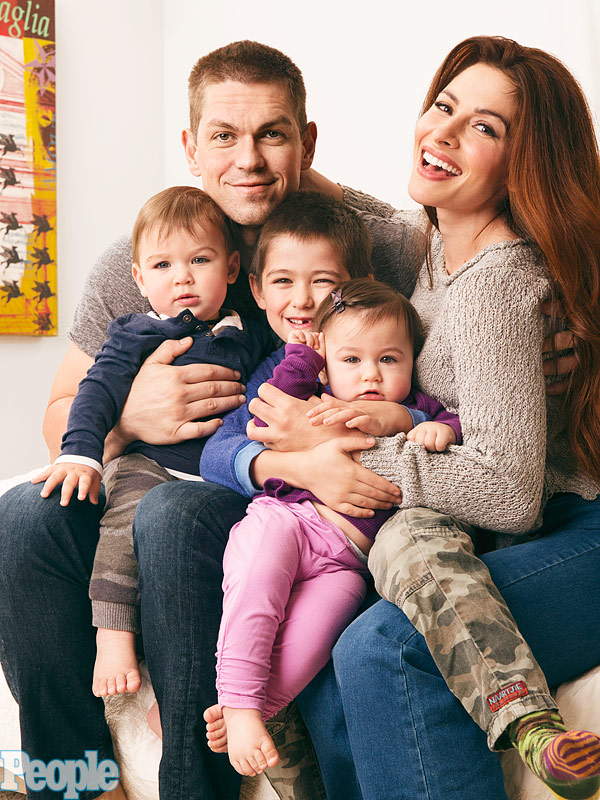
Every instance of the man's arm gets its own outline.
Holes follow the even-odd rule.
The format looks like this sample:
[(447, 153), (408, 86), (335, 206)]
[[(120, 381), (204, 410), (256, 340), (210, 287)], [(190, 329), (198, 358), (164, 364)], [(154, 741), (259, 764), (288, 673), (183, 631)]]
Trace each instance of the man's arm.
[(93, 359), (81, 350), (72, 342), (57, 372), (52, 385), (48, 404), (43, 423), (43, 433), (50, 455), (50, 459), (53, 463), (60, 453), (62, 436), (66, 429), (71, 406), (79, 384), (93, 363)]
[[(154, 444), (164, 444), (211, 435), (220, 425), (220, 419), (212, 419), (206, 422), (195, 422), (205, 417), (222, 414), (244, 403), (243, 387), (237, 381), (239, 374), (227, 368), (213, 365), (193, 364), (173, 367), (171, 363), (176, 356), (186, 351), (193, 341), (189, 339), (165, 341), (144, 363), (133, 383), (119, 422), (107, 437), (105, 444), (104, 461), (108, 461), (120, 454), (130, 442), (139, 439)], [(67, 426), (69, 412), (79, 384), (94, 360), (72, 344), (56, 375), (44, 421), (43, 430), (52, 461), (60, 454), (62, 436)]]

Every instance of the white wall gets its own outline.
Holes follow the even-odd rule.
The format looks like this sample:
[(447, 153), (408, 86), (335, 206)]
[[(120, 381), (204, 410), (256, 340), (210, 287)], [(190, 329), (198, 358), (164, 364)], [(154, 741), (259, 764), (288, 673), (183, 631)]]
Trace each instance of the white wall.
[(65, 334), (87, 270), (109, 241), (128, 229), (144, 198), (168, 184), (191, 182), (179, 140), (181, 128), (187, 125), (186, 77), (198, 56), (227, 42), (246, 37), (283, 49), (301, 67), (307, 84), (309, 116), (317, 121), (320, 132), (315, 166), (333, 178), (364, 189), (401, 207), (410, 203), (405, 191), (408, 176), (413, 124), (428, 82), (448, 49), (469, 34), (501, 34), (556, 53), (578, 77), (588, 95), (596, 118), (600, 117), (600, 4), (595, 0), (506, 0), (492, 5), (473, 0), (414, 2), (379, 0), (376, 4), (355, 0), (303, 0), (297, 3), (261, 4), (238, 0), (218, 4), (185, 0), (57, 0), (57, 50), (59, 219), (59, 338), (0, 337), (3, 381), (0, 396), (0, 418), (4, 422), (0, 458), (0, 478), (43, 464), (47, 458), (39, 429), (53, 374), (69, 344)]
[(0, 479), (47, 463), (47, 452), (41, 434), (42, 419), (54, 375), (68, 347), (67, 332), (87, 271), (109, 242), (130, 229), (141, 202), (164, 186), (163, 139), (164, 95), (163, 70), (162, 0), (56, 0), (57, 64), (58, 260), (59, 335), (55, 337), (0, 337), (1, 380), (0, 407), (2, 434), (0, 449)]
[(190, 182), (182, 151), (177, 142), (182, 124), (187, 118), (186, 80), (197, 57), (232, 40), (253, 39), (284, 50), (302, 69), (307, 87), (309, 117), (317, 122), (319, 130), (315, 167), (334, 179), (365, 190), (402, 208), (412, 204), (406, 193), (414, 123), (430, 79), (451, 47), (468, 36), (482, 34), (505, 35), (527, 45), (546, 49), (561, 58), (580, 80), (597, 114), (600, 118), (600, 2), (589, 0), (504, 0), (492, 4), (474, 0), (411, 2), (404, 0), (305, 0), (295, 3), (261, 4), (235, 0), (225, 3), (200, 3), (195, 0), (179, 0), (164, 3), (169, 12), (165, 20), (166, 107), (165, 150), (166, 178), (169, 183)]

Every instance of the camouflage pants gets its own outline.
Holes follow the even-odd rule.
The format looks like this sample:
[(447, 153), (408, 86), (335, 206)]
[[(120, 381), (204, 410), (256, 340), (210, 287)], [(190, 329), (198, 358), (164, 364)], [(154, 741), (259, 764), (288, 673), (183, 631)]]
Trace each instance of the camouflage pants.
[(280, 754), (280, 762), (274, 767), (267, 769), (265, 774), (280, 800), (326, 800), (326, 794), (314, 749), (307, 729), (294, 701), (279, 712), (265, 724)]
[(474, 720), (487, 734), (489, 748), (499, 750), (511, 746), (502, 735), (511, 722), (530, 712), (556, 708), (543, 674), (483, 562), (474, 555), (472, 538), (475, 529), (448, 516), (423, 507), (399, 511), (380, 529), (369, 557), (369, 565), (379, 594), (399, 607), (424, 638), (440, 672), (451, 690)]
[(116, 458), (106, 466), (103, 480), (106, 494), (106, 505), (100, 525), (100, 536), (95, 556), (90, 584), (90, 597), (92, 601), (93, 626), (140, 633), (139, 608), (138, 569), (133, 546), (133, 522), (138, 503), (147, 492), (155, 486), (175, 479), (162, 466), (140, 454), (133, 453)]

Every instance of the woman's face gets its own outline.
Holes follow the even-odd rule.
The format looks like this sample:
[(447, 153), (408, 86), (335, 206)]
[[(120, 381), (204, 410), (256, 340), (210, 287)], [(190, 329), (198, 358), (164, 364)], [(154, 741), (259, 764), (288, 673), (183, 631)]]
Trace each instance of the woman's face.
[(504, 73), (486, 64), (476, 64), (464, 70), (441, 91), (431, 108), (423, 114), (416, 125), (414, 160), (409, 186), (409, 194), (417, 203), (465, 215), (491, 212), (494, 217), (506, 193), (506, 174), (508, 131), (516, 110), (513, 84)]

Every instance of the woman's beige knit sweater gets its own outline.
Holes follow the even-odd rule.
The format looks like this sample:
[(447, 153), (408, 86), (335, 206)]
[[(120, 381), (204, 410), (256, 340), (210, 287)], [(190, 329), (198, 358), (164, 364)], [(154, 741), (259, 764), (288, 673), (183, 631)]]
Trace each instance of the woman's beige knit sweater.
[[(431, 289), (426, 266), (421, 267), (419, 281), (411, 299), (425, 324), (426, 342), (414, 368), (418, 387), (461, 417), (464, 443), (441, 453), (428, 453), (423, 446), (407, 441), (404, 434), (378, 439), (375, 447), (362, 453), (361, 463), (399, 486), (403, 494), (402, 507), (428, 506), (486, 529), (509, 533), (526, 532), (539, 527), (545, 502), (555, 492), (574, 492), (589, 500), (597, 496), (600, 486), (577, 468), (567, 441), (561, 398), (546, 396), (542, 362), (542, 342), (547, 332), (547, 322), (540, 305), (550, 294), (550, 283), (537, 249), (521, 239), (488, 246), (451, 275), (446, 272), (442, 236), (436, 231), (432, 244), (433, 285)], [(406, 247), (407, 229), (420, 238), (423, 227), (423, 212), (401, 212), (375, 222), (370, 214), (370, 227), (386, 228), (384, 235)]]

